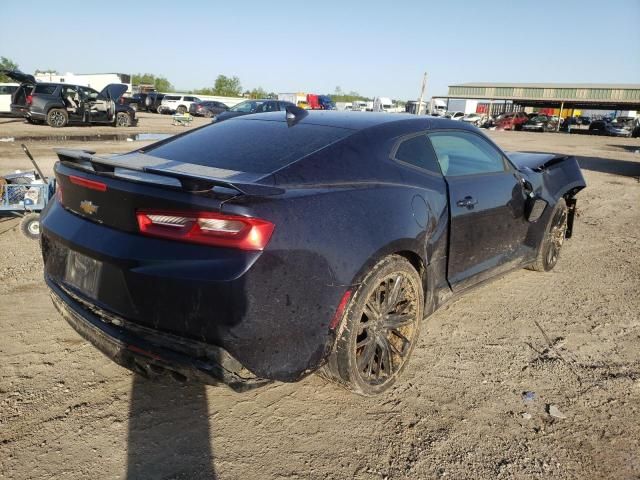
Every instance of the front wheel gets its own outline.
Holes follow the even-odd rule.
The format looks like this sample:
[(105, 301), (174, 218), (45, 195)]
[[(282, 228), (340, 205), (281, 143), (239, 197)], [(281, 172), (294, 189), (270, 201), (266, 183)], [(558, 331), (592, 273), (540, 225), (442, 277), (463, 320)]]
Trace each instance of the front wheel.
[(535, 263), (528, 267), (533, 270), (544, 272), (552, 270), (557, 263), (562, 245), (566, 236), (568, 216), (568, 209), (564, 198), (560, 198), (553, 211), (545, 232)]
[(28, 238), (33, 240), (37, 240), (40, 235), (40, 215), (37, 213), (29, 213), (22, 218), (20, 227), (23, 234)]
[(383, 259), (370, 271), (356, 290), (344, 314), (335, 348), (321, 373), (330, 380), (334, 381), (355, 393), (366, 396), (377, 395), (389, 389), (407, 364), (418, 339), (420, 323), (424, 313), (424, 295), (420, 276), (413, 266), (402, 256), (392, 255)]
[(54, 108), (49, 111), (47, 115), (47, 122), (49, 126), (56, 128), (60, 128), (66, 126), (68, 122), (68, 116), (67, 112), (63, 109)]
[(131, 126), (131, 118), (129, 114), (127, 113), (121, 112), (117, 114), (115, 123), (117, 127), (127, 127)]

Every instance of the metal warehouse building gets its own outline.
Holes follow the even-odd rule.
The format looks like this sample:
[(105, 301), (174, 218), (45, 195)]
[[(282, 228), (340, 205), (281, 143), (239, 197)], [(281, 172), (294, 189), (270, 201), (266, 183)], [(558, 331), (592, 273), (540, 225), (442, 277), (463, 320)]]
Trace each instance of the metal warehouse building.
[(561, 112), (568, 109), (624, 110), (640, 110), (640, 84), (559, 84), (517, 83), (467, 83), (449, 86), (448, 96), (435, 98), (449, 99), (469, 99), (478, 100), (488, 104), (492, 113), (497, 113), (493, 101), (501, 103), (500, 110), (504, 109), (505, 102), (512, 102), (513, 107), (508, 109), (517, 110), (521, 107), (559, 108)]

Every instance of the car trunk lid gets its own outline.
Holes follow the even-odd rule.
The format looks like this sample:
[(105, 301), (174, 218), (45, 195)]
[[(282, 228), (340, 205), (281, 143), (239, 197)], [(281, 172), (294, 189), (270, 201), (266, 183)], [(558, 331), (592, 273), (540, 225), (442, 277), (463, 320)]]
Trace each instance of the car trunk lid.
[(5, 70), (1, 72), (7, 76), (15, 81), (20, 83), (35, 84), (36, 80), (34, 76), (29, 74), (24, 73), (18, 70)]
[(124, 84), (109, 84), (105, 86), (99, 94), (100, 97), (109, 99), (117, 102), (127, 90), (128, 86)]
[(255, 183), (262, 175), (171, 161), (136, 152), (112, 157), (99, 157), (88, 151), (56, 149), (60, 162), (55, 169), (59, 187), (59, 199), (65, 208), (89, 220), (126, 231), (139, 232), (139, 223), (135, 213), (142, 210), (219, 212), (224, 201), (239, 195), (269, 196), (283, 193), (282, 189)]

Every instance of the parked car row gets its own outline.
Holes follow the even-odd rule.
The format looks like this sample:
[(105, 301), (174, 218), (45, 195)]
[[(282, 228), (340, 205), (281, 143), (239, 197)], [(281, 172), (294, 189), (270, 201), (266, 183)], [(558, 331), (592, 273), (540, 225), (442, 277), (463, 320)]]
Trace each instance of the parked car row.
[(146, 93), (138, 93), (131, 96), (121, 98), (121, 103), (127, 104), (136, 110), (153, 112), (161, 114), (183, 114), (188, 113), (195, 116), (201, 116), (209, 118), (230, 109), (227, 105), (219, 101), (203, 100), (194, 95), (164, 94), (157, 92), (148, 92)]
[(590, 123), (589, 128), (590, 134), (628, 137), (636, 137), (640, 136), (640, 121), (638, 118), (621, 116), (613, 119), (607, 118), (596, 120)]
[(213, 117), (212, 123), (218, 122), (232, 118), (251, 114), (275, 112), (280, 111), (285, 111), (287, 107), (296, 107), (296, 105), (291, 102), (268, 99), (256, 99), (242, 102), (229, 109), (218, 114)]
[(464, 114), (463, 112), (445, 112), (444, 117), (449, 119), (463, 121), (482, 128), (494, 128), (498, 130), (515, 130), (545, 132), (560, 131), (570, 132), (573, 128), (585, 130), (587, 126), (589, 134), (629, 137), (640, 137), (640, 118), (622, 116), (613, 119), (608, 117), (594, 120), (587, 116), (575, 116), (563, 118), (538, 112), (527, 113), (523, 112), (507, 112), (494, 117), (479, 113)]

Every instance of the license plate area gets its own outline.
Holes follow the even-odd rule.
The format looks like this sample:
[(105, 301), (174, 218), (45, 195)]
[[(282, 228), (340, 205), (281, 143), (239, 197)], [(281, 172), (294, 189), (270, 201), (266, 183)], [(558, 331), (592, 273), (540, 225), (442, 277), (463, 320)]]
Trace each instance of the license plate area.
[(103, 264), (99, 261), (86, 256), (74, 251), (68, 251), (67, 259), (64, 277), (65, 282), (91, 298), (96, 298), (99, 286), (100, 275)]

